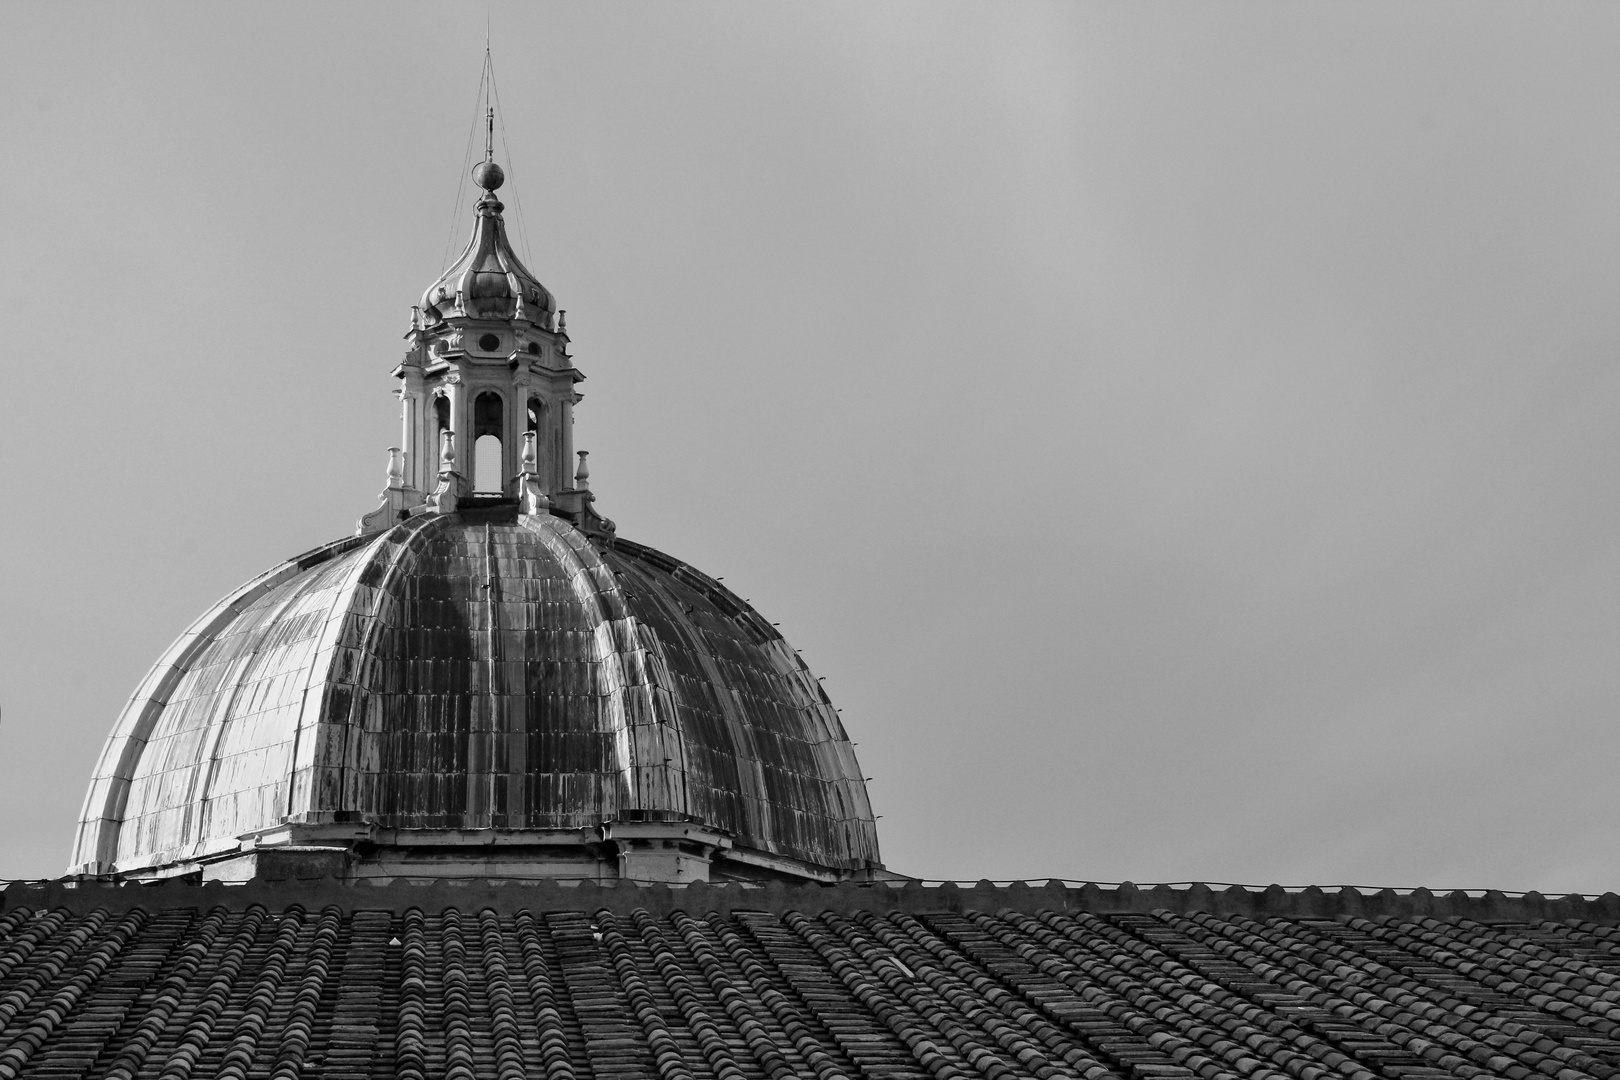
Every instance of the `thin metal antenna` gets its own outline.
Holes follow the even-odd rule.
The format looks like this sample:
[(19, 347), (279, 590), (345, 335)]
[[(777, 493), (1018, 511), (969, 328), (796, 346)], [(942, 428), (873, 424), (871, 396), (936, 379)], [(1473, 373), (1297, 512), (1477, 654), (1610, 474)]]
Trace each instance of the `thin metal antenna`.
[(490, 32), (490, 13), (486, 8), (486, 52), (484, 70), (486, 117), (486, 161), (491, 161), (493, 153), (493, 108), (490, 93), (490, 89), (493, 83), (493, 71)]
[[(510, 197), (514, 208), (514, 220), (518, 240), (522, 248), (523, 257), (532, 267), (533, 261), (532, 249), (527, 235), (526, 218), (522, 208), (515, 170), (516, 163), (507, 138), (507, 131), (504, 121), (504, 105), (501, 120), (501, 128), (503, 147), (507, 160), (506, 168), (509, 182)], [(488, 60), (488, 92), (493, 95), (493, 102), (499, 104), (501, 101), (491, 56)]]
[[(495, 105), (500, 103), (499, 91), (495, 78), (490, 41), (486, 36), (486, 53), (475, 104), (481, 104), (484, 108), (486, 133), (485, 162), (492, 161), (495, 119)], [(520, 198), (515, 180), (515, 164), (507, 136), (503, 111), (501, 127), (503, 149), (507, 159), (505, 169), (509, 183), (509, 196), (513, 204), (516, 238), (522, 249), (523, 257), (532, 264), (533, 257)], [(449, 267), (458, 225), (463, 215), (462, 199), (471, 165), (477, 124), (475, 111), (474, 122), (469, 128), (466, 152), (459, 180), (442, 264)]]

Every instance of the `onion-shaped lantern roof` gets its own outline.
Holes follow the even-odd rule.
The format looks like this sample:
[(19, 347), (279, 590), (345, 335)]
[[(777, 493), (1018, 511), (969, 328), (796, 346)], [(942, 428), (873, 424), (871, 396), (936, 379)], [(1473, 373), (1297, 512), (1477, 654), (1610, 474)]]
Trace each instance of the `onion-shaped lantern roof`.
[(456, 261), (423, 293), (420, 307), (427, 326), (458, 315), (477, 318), (524, 319), (549, 329), (557, 308), (554, 296), (520, 261), (509, 242), (502, 213), (504, 205), (494, 194), (504, 181), (504, 173), (496, 162), (486, 160), (474, 168), (474, 180), (485, 192), (476, 205), (476, 222), (469, 244)]

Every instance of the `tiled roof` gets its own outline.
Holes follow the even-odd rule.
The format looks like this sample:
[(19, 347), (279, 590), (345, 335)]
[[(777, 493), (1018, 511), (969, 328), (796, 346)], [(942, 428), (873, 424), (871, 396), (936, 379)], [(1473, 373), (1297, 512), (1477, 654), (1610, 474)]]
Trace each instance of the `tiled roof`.
[(1620, 1066), (1620, 897), (1563, 900), (1187, 890), (836, 888), (359, 887), (322, 885), (8, 889), (0, 913), (0, 1077), (550, 1078), (838, 1078), (1193, 1077), (1262, 1080), (1398, 1077), (1610, 1078)]

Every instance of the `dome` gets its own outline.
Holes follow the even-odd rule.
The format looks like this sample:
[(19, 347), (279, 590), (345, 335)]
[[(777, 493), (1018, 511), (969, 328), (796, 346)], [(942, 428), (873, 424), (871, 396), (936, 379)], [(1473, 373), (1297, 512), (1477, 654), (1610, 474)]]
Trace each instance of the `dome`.
[(612, 829), (648, 822), (674, 823), (727, 838), (715, 866), (799, 868), (802, 876), (842, 877), (879, 867), (873, 814), (851, 744), (819, 683), (773, 627), (717, 581), (651, 548), (607, 535), (588, 535), (560, 516), (524, 513), (507, 502), (410, 517), (378, 533), (341, 540), (284, 563), (222, 600), (180, 637), (140, 685), (109, 740), (86, 801), (74, 855), (77, 872), (135, 874), (231, 858), (293, 825), (347, 838), (356, 852), (460, 838), (470, 844), (598, 842)]
[(394, 368), (402, 445), (389, 448), (386, 487), (353, 536), (285, 562), (220, 601), (172, 645), (139, 687), (110, 735), (81, 813), (71, 872), (143, 880), (186, 875), (228, 882), (298, 878), (374, 879), (813, 880), (885, 878), (863, 777), (835, 710), (795, 652), (747, 603), (684, 563), (624, 539), (596, 509), (584, 450), (573, 447), (580, 372), (554, 298), (512, 253), (495, 193), (505, 179), (486, 142), (472, 240), (413, 315), (405, 358)]
[(518, 259), (507, 238), (502, 212), (505, 206), (492, 194), (502, 177), (493, 163), (488, 163), (496, 171), (482, 173), (482, 183), (494, 182), (476, 205), (477, 218), (471, 241), (458, 259), (424, 292), (420, 306), (425, 322), (430, 326), (455, 315), (503, 319), (522, 318), (549, 329), (557, 306), (554, 297)]

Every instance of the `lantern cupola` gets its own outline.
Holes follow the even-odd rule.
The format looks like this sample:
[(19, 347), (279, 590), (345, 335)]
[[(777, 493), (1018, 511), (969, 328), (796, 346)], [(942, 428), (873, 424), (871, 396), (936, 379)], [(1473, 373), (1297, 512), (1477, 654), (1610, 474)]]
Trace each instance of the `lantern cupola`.
[(498, 192), (506, 177), (487, 146), (485, 158), (472, 169), (480, 191), (471, 238), (460, 256), (431, 284), (412, 313), (406, 356), (395, 370), (401, 404), (402, 444), (391, 457), (383, 506), (362, 521), (361, 533), (389, 526), (418, 508), (453, 510), (459, 500), (476, 497), (515, 500), (529, 494), (582, 521), (588, 514), (589, 496), (574, 489), (573, 407), (582, 397), (575, 388), (585, 377), (570, 357), (564, 316), (552, 294), (518, 257), (509, 239)]

